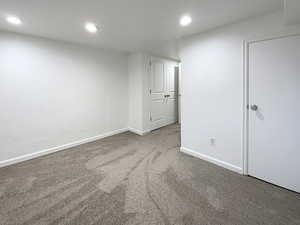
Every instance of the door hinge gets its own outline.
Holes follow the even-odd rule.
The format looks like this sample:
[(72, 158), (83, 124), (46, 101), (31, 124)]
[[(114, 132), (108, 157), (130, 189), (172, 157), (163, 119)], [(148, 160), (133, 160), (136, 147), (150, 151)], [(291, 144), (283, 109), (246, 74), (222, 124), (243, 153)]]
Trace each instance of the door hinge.
[(149, 88), (149, 93), (152, 94), (152, 90), (150, 89)]
[(152, 116), (150, 114), (150, 120), (152, 123)]

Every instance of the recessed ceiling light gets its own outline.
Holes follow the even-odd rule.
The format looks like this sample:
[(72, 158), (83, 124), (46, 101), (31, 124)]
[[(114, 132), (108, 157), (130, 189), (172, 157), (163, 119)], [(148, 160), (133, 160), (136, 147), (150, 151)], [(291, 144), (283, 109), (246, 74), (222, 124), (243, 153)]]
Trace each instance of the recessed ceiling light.
[(192, 21), (191, 17), (187, 15), (183, 16), (182, 16), (180, 20), (180, 25), (183, 26), (188, 26)]
[(89, 22), (87, 23), (86, 23), (85, 27), (88, 32), (95, 33), (99, 30), (98, 29), (96, 25), (96, 24)]
[(13, 16), (9, 16), (7, 17), (6, 18), (7, 22), (8, 22), (15, 25), (19, 25), (23, 22), (17, 17)]

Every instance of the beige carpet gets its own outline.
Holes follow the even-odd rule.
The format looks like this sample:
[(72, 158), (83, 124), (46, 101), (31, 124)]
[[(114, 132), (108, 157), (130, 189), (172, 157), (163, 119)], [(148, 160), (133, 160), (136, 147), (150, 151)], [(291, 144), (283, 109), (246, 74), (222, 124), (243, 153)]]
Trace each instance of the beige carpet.
[(141, 137), (128, 132), (64, 151), (15, 165), (0, 169), (0, 225), (17, 224), (25, 224), (29, 225), (42, 224), (74, 224), (87, 225), (91, 224), (118, 225), (137, 224), (157, 225), (161, 224), (170, 225), (176, 224), (185, 225), (257, 225), (261, 224), (272, 225), (293, 225), (300, 224), (300, 195), (249, 177), (242, 176), (198, 159), (179, 153), (180, 137), (180, 130), (178, 125), (173, 125), (153, 132), (145, 136)]

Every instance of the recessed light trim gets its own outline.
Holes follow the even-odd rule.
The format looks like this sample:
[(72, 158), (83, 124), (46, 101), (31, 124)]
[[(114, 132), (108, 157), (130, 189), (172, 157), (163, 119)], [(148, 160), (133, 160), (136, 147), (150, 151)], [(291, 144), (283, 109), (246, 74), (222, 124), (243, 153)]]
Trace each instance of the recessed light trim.
[(11, 24), (18, 25), (22, 24), (22, 23), (21, 19), (15, 16), (7, 16), (6, 19), (7, 22)]
[(191, 24), (192, 20), (192, 19), (189, 15), (185, 15), (181, 17), (180, 21), (180, 25), (183, 26), (187, 26)]
[(85, 25), (85, 29), (89, 32), (92, 33), (96, 33), (98, 30), (98, 28), (96, 24), (91, 22), (87, 22)]

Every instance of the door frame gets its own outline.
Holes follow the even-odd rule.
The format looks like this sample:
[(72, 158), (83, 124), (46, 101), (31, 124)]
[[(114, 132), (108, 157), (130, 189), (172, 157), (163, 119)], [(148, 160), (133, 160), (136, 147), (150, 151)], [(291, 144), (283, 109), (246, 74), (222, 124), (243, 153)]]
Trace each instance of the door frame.
[[(146, 74), (147, 78), (146, 78), (148, 82), (147, 87), (147, 97), (145, 98), (147, 101), (147, 103), (146, 103), (148, 106), (146, 110), (148, 115), (149, 115), (149, 119), (147, 119), (147, 130), (152, 131), (159, 128), (155, 127), (154, 127), (150, 119), (151, 117), (151, 110), (152, 112), (151, 103), (151, 94), (150, 89), (151, 91), (151, 85), (152, 67), (153, 61), (157, 60), (158, 61), (162, 61), (164, 64), (164, 76), (166, 71), (165, 64), (167, 62), (173, 62), (177, 67), (181, 64), (180, 63), (179, 61), (163, 57), (153, 56), (149, 56), (146, 60), (147, 70)], [(177, 104), (178, 104), (178, 80), (176, 81), (177, 83), (176, 92), (175, 96)], [(177, 116), (176, 120), (178, 121), (178, 108), (176, 112)], [(161, 126), (163, 127), (169, 125), (167, 124), (165, 125)]]
[(243, 166), (242, 171), (243, 175), (249, 175), (248, 171), (249, 155), (249, 112), (248, 108), (249, 102), (249, 49), (250, 45), (254, 43), (272, 40), (280, 39), (289, 37), (300, 36), (300, 31), (298, 28), (296, 31), (290, 32), (283, 32), (275, 34), (252, 39), (244, 40), (243, 43), (243, 120), (242, 143), (242, 161)]

